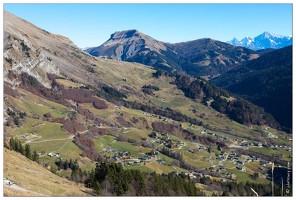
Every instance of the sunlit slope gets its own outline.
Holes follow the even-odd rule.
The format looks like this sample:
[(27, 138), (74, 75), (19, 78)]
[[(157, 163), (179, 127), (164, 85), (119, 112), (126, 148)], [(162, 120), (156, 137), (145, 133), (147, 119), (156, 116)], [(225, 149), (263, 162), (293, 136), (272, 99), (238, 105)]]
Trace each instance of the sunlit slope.
[(90, 190), (82, 185), (72, 182), (66, 179), (53, 174), (46, 169), (34, 162), (28, 159), (19, 153), (14, 152), (4, 148), (4, 177), (15, 183), (16, 185), (41, 194), (39, 195), (32, 193), (25, 194), (21, 192), (13, 190), (8, 187), (4, 187), (4, 195), (11, 196), (74, 196), (90, 196)]

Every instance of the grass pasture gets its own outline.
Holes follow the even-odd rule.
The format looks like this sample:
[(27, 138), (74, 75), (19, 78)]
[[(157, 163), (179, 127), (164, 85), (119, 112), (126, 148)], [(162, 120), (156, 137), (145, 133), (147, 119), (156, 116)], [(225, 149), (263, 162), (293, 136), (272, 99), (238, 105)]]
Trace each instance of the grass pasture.
[(108, 145), (112, 143), (115, 139), (115, 137), (113, 136), (103, 136), (96, 138), (93, 140), (95, 144), (96, 148), (99, 152), (102, 152), (104, 148), (108, 147)]
[(252, 177), (253, 173), (252, 171), (248, 170), (248, 168), (245, 169), (248, 171), (244, 172), (240, 171), (239, 170), (235, 168), (233, 169), (227, 169), (227, 171), (236, 175), (236, 181), (238, 182), (242, 182), (244, 183), (248, 181), (250, 182), (263, 183), (269, 183), (270, 181), (266, 179), (260, 177), (258, 180), (254, 180)]
[[(208, 161), (206, 161), (202, 158), (206, 157), (207, 158), (209, 157), (209, 153), (206, 151), (197, 151), (194, 153), (190, 153), (187, 151), (188, 152), (184, 152), (183, 156), (184, 160), (188, 162), (190, 164), (194, 166), (203, 168), (207, 168), (211, 166), (211, 163)], [(216, 164), (216, 162), (218, 161), (214, 160), (214, 164)]]
[(28, 116), (33, 114), (38, 116), (43, 117), (44, 114), (49, 112), (51, 113), (53, 117), (63, 117), (63, 114), (67, 109), (68, 108), (60, 104), (46, 100), (42, 98), (32, 94), (26, 94), (25, 98), (17, 99), (9, 96), (8, 98), (10, 103), (17, 108), (27, 113)]
[(44, 151), (48, 153), (51, 152), (58, 152), (61, 146), (62, 147), (64, 145), (67, 140), (67, 139), (63, 140), (59, 140), (47, 141), (42, 141), (29, 143), (32, 151), (36, 149), (37, 152), (41, 152)]
[(50, 140), (57, 139), (66, 139), (70, 137), (69, 135), (68, 135), (62, 130), (61, 125), (62, 124), (49, 122), (44, 122), (44, 123), (36, 127), (35, 128), (35, 134), (38, 136), (43, 136), (39, 139), (35, 141), (39, 141)]
[(258, 172), (261, 170), (257, 169), (260, 167), (260, 163), (258, 162), (252, 162), (248, 163), (245, 163), (244, 165), (247, 171), (251, 171), (249, 172), (253, 174), (254, 172)]
[(160, 174), (164, 173), (167, 174), (173, 172), (171, 171), (176, 171), (176, 169), (171, 166), (166, 165), (157, 163), (158, 162), (154, 162), (152, 163), (147, 163), (146, 166), (147, 167), (151, 169), (151, 170), (157, 172), (155, 173)]
[(18, 128), (14, 128), (8, 127), (7, 130), (12, 136), (16, 136), (19, 137), (23, 134), (27, 134), (35, 132), (34, 126), (39, 125), (37, 124), (42, 124), (43, 122), (42, 120), (30, 118), (27, 118), (26, 121), (27, 122), (22, 125), (22, 126)]
[(77, 87), (78, 87), (78, 88), (82, 85), (78, 83), (75, 83), (71, 81), (64, 79), (56, 79), (57, 83), (58, 83), (65, 86), (66, 87), (74, 87), (72, 88)]
[(77, 155), (79, 155), (83, 152), (82, 151), (79, 147), (74, 144), (72, 140), (67, 140), (64, 144), (64, 145), (61, 149), (61, 146), (59, 150), (61, 156), (64, 160), (67, 159), (69, 160), (70, 159), (74, 160), (77, 159)]
[(111, 148), (114, 149), (116, 149), (120, 151), (126, 151), (130, 152), (133, 155), (139, 153), (139, 147), (130, 143), (126, 142), (122, 142), (116, 141), (116, 142), (112, 144)]
[(161, 159), (165, 161), (165, 162), (170, 164), (171, 162), (172, 164), (173, 158), (171, 158), (161, 153), (158, 153), (159, 159)]
[(86, 109), (93, 113), (96, 117), (107, 118), (111, 115), (117, 112), (119, 110), (115, 109), (115, 105), (106, 101), (105, 100), (98, 97), (95, 97), (100, 99), (103, 100), (104, 100), (108, 107), (109, 108), (103, 109), (98, 109), (94, 107), (92, 103), (83, 103), (79, 105), (84, 109)]
[(142, 141), (142, 138), (146, 138), (146, 142), (147, 140), (149, 143), (149, 137), (148, 135), (152, 132), (148, 130), (142, 130), (134, 129), (136, 130), (132, 129), (133, 130), (128, 129), (125, 131), (123, 131), (127, 133), (123, 133), (124, 136), (128, 138), (135, 139), (138, 141)]

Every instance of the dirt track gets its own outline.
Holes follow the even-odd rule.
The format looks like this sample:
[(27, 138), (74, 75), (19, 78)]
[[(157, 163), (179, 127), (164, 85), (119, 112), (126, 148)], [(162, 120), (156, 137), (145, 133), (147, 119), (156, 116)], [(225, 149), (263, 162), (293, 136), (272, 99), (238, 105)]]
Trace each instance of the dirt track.
[(42, 196), (46, 196), (46, 195), (32, 191), (25, 188), (19, 186), (15, 184), (11, 181), (5, 178), (4, 179), (4, 184), (3, 182), (4, 186), (4, 190), (6, 187), (9, 187), (16, 190), (20, 190), (26, 192), (34, 194), (34, 196), (38, 195)]

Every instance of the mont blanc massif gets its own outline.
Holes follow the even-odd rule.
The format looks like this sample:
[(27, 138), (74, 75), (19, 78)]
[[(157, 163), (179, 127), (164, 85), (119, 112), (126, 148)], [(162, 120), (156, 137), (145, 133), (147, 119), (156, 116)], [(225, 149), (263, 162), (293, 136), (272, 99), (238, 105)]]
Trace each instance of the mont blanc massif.
[(265, 32), (254, 38), (234, 39), (228, 42), (223, 42), (209, 38), (205, 38), (177, 43), (168, 43), (159, 41), (137, 30), (127, 30), (113, 33), (105, 43), (96, 47), (81, 49), (65, 36), (51, 33), (36, 26), (4, 10), (3, 21), (3, 83), (4, 87), (3, 156), (4, 196), (283, 196), (292, 196), (292, 80), (292, 36), (281, 36)]

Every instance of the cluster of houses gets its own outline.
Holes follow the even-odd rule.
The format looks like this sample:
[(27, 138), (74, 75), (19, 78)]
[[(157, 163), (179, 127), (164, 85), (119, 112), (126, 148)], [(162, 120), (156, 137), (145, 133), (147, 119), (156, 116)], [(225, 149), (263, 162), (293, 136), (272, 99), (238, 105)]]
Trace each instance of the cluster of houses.
[(182, 176), (186, 176), (190, 175), (188, 176), (192, 179), (194, 179), (198, 177), (203, 178), (204, 176), (208, 176), (206, 175), (205, 175), (202, 173), (195, 172), (193, 171), (189, 173), (185, 172), (183, 172), (183, 171), (179, 173), (176, 171), (172, 171), (172, 174), (176, 175), (179, 176), (177, 175)]
[(287, 151), (292, 151), (292, 147), (290, 146), (275, 145), (274, 145), (271, 145), (270, 148), (276, 150), (281, 148)]
[(255, 156), (246, 156), (245, 160), (239, 160), (240, 156), (241, 155), (233, 153), (227, 156), (229, 157), (226, 159), (232, 160), (235, 164), (239, 165), (236, 168), (241, 171), (246, 172), (246, 170), (243, 165), (245, 164), (243, 163), (254, 162), (260, 162), (260, 166), (261, 165), (258, 169), (262, 171), (266, 169), (263, 167), (267, 165), (267, 164), (271, 165), (273, 163), (270, 161), (266, 161)]
[(241, 147), (249, 147), (253, 146), (258, 147), (262, 147), (262, 143), (257, 141), (249, 142), (245, 140), (242, 140), (242, 142), (240, 144)]
[(232, 153), (230, 154), (229, 154), (227, 159), (230, 160), (238, 160), (241, 155), (240, 154)]
[(151, 115), (147, 113), (143, 112), (142, 114), (149, 117), (151, 120), (151, 118), (158, 119), (161, 121), (169, 121), (170, 120), (174, 125), (178, 125), (179, 127), (180, 124), (181, 123), (172, 119), (167, 118), (160, 115), (159, 116), (157, 115), (151, 114)]
[(202, 130), (201, 132), (200, 130), (200, 134), (206, 134), (214, 136), (218, 139), (227, 141), (228, 139), (229, 141), (229, 136), (224, 136), (217, 134), (216, 134), (212, 132), (208, 132), (208, 134), (206, 130)]
[(159, 133), (155, 132), (152, 132), (150, 136), (151, 137), (157, 139), (155, 140), (151, 139), (150, 142), (151, 143), (157, 142), (158, 143), (162, 144), (167, 147), (170, 146), (172, 141), (170, 139), (168, 134), (163, 132)]
[[(179, 140), (175, 142), (172, 141), (167, 133), (164, 132), (158, 133), (154, 131), (154, 132), (151, 133), (150, 137), (155, 139), (150, 139), (150, 143), (152, 143), (156, 142), (162, 144), (167, 147), (172, 148), (180, 148), (186, 145), (185, 144), (183, 141)], [(205, 147), (201, 147), (200, 150), (207, 150), (207, 148)], [(192, 149), (188, 152), (192, 152), (192, 153), (194, 152)]]
[(159, 155), (147, 155), (145, 156), (141, 156), (137, 158), (129, 157), (127, 157), (123, 159), (118, 158), (118, 160), (116, 162), (124, 166), (125, 165), (130, 166), (134, 165), (138, 165), (142, 163), (149, 163), (154, 161), (154, 159), (157, 163), (162, 164), (166, 163), (161, 159), (157, 156)]
[[(261, 147), (259, 148), (263, 147), (263, 146), (262, 142), (255, 141), (251, 142), (245, 141), (247, 140), (242, 140), (242, 142), (240, 144), (241, 147)], [(268, 145), (264, 144), (266, 148), (267, 147), (268, 147), (275, 150), (279, 149), (283, 149), (287, 151), (292, 151), (292, 147), (291, 146), (275, 145)]]
[(48, 154), (44, 151), (40, 152), (39, 153), (38, 151), (37, 156), (41, 157), (42, 156), (48, 155), (50, 157), (59, 157), (60, 155), (60, 153), (48, 153)]
[(112, 149), (109, 147), (106, 148), (102, 151), (106, 153), (111, 153), (113, 154), (113, 158), (117, 160), (123, 157), (127, 157), (131, 155), (130, 154), (128, 151), (121, 151), (116, 149)]
[[(189, 173), (187, 172), (182, 172), (178, 173), (177, 171), (173, 171), (172, 174), (182, 176), (188, 176), (191, 178), (189, 179), (202, 178), (206, 177), (205, 178), (209, 177), (210, 179), (211, 175), (210, 175), (199, 172), (193, 171), (189, 171)], [(213, 172), (221, 172), (222, 176), (221, 180), (222, 182), (226, 182), (227, 180), (226, 178), (232, 179), (236, 179), (236, 175), (231, 173), (225, 172), (224, 168), (223, 167), (225, 166), (220, 166), (221, 169), (216, 170), (213, 168), (210, 169), (212, 173)]]
[(109, 147), (110, 148), (105, 148), (104, 151), (106, 153), (111, 153), (113, 154), (112, 158), (116, 161), (115, 162), (120, 164), (123, 166), (127, 165), (128, 166), (144, 163), (155, 161), (161, 164), (162, 164), (166, 163), (161, 159), (158, 156), (158, 155), (157, 151), (153, 150), (145, 155), (146, 156), (141, 156), (137, 158), (131, 157), (130, 153), (127, 151), (121, 151), (116, 149), (112, 149)]
[(167, 121), (167, 118), (162, 116), (158, 116), (153, 114), (151, 115), (147, 113), (143, 112), (142, 114), (149, 117), (151, 120), (151, 118), (158, 119), (161, 121)]

